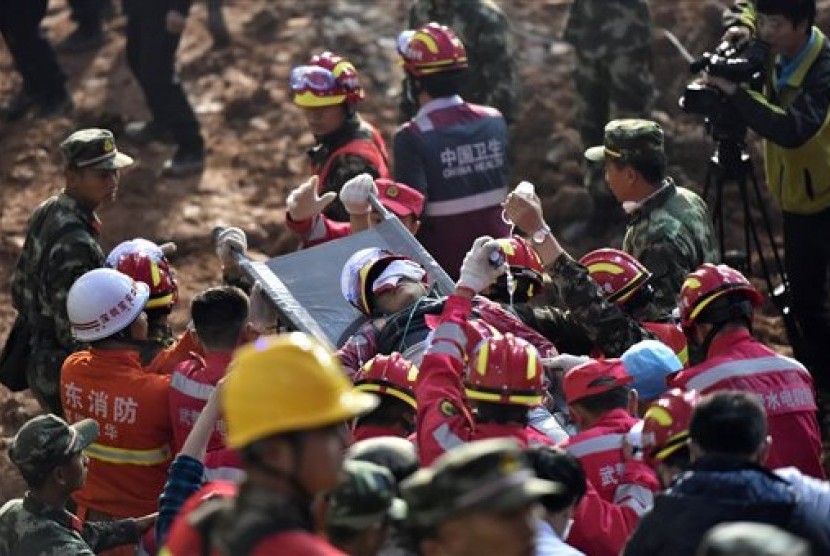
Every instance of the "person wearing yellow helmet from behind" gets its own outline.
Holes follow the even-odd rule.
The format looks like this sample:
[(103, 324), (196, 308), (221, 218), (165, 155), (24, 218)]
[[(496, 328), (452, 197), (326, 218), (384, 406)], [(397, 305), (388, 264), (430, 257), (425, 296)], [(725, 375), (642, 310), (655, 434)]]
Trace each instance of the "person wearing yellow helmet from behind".
[(247, 477), (240, 485), (208, 485), (187, 500), (173, 526), (161, 555), (206, 554), (295, 554), (338, 555), (343, 554), (314, 533), (311, 506), (314, 495), (333, 489), (338, 483), (346, 443), (347, 421), (375, 407), (378, 401), (376, 396), (355, 389), (348, 380), (336, 358), (330, 350), (302, 332), (261, 338), (237, 351), (222, 389), (221, 404), (227, 427), (227, 444), (240, 452)]

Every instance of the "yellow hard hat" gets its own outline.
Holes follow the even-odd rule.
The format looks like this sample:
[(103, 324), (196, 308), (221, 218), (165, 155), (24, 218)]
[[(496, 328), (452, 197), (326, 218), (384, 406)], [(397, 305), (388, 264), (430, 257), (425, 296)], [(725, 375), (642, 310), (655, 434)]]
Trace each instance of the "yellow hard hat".
[(306, 334), (296, 332), (287, 334), (263, 337), (237, 351), (231, 364), (222, 393), (222, 406), (228, 430), (227, 441), (229, 448), (241, 448), (265, 437), (285, 432), (306, 430), (338, 423), (357, 416), (374, 408), (378, 402), (377, 396), (354, 389), (335, 355), (327, 348)]

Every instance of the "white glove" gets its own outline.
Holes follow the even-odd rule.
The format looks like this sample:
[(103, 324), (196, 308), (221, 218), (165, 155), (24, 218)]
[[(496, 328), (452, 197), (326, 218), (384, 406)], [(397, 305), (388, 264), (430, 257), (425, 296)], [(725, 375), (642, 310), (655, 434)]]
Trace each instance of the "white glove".
[(348, 180), (343, 186), (339, 194), (340, 199), (349, 215), (359, 215), (368, 213), (371, 209), (369, 201), (370, 194), (378, 195), (378, 190), (374, 182), (374, 178), (369, 173), (363, 173)]
[(591, 358), (587, 356), (580, 356), (568, 354), (559, 354), (559, 355), (549, 358), (542, 359), (542, 363), (545, 368), (557, 369), (561, 369), (566, 372), (575, 367), (591, 361)]
[(218, 236), (216, 242), (216, 252), (223, 264), (224, 265), (236, 265), (236, 260), (233, 255), (233, 251), (245, 255), (247, 248), (247, 239), (245, 233), (242, 229), (235, 227), (230, 227), (222, 231)]
[(330, 204), (336, 199), (336, 192), (327, 192), (322, 197), (317, 195), (317, 191), (318, 179), (316, 175), (312, 177), (291, 191), (286, 200), (287, 210), (292, 220), (297, 221), (303, 221), (314, 217), (319, 214)]
[(468, 288), (478, 293), (496, 281), (499, 276), (506, 272), (508, 266), (504, 262), (499, 266), (493, 266), (490, 260), (491, 253), (501, 250), (499, 245), (491, 236), (483, 236), (476, 239), (464, 258), (460, 271), (460, 277), (456, 286)]

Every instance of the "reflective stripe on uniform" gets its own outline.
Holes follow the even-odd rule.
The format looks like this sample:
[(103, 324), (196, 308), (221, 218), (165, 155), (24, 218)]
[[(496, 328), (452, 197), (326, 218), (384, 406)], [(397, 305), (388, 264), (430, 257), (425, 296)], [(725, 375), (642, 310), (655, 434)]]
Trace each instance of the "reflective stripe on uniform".
[(199, 382), (189, 378), (181, 373), (177, 372), (172, 374), (171, 383), (171, 387), (175, 390), (189, 397), (207, 401), (215, 388), (213, 385)]
[(654, 498), (653, 492), (644, 486), (635, 484), (624, 484), (617, 487), (615, 491), (614, 503), (618, 505), (628, 507), (634, 511), (640, 517), (653, 506)]
[(451, 430), (449, 424), (444, 423), (433, 432), (433, 438), (443, 450), (448, 451), (465, 443), (464, 441)]
[(565, 445), (564, 449), (575, 457), (579, 458), (598, 453), (614, 450), (619, 450), (622, 446), (622, 442), (625, 436), (624, 434), (608, 434), (597, 437), (588, 439), (571, 444)]
[(205, 467), (204, 471), (204, 475), (207, 482), (218, 481), (241, 482), (246, 476), (245, 470), (233, 467), (214, 467), (216, 468)]
[(158, 465), (166, 462), (171, 456), (170, 448), (166, 445), (159, 448), (142, 450), (140, 449), (126, 449), (107, 446), (97, 443), (93, 443), (86, 448), (84, 452), (88, 457), (109, 463), (120, 464), (142, 465), (147, 466)]
[(425, 216), (449, 216), (471, 212), (500, 205), (504, 200), (507, 194), (507, 188), (499, 188), (478, 194), (450, 200), (442, 201), (428, 202), (424, 212)]
[(759, 358), (735, 360), (726, 362), (708, 369), (690, 379), (684, 388), (688, 390), (693, 389), (704, 392), (722, 380), (743, 376), (749, 376), (772, 372), (794, 370), (809, 374), (805, 367), (795, 360), (778, 355)]

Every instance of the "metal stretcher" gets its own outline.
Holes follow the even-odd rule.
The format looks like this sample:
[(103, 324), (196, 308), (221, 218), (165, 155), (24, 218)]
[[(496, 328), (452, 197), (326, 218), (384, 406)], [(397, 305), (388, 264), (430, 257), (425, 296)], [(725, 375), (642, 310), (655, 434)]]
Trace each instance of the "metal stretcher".
[(342, 297), (340, 285), (341, 270), (352, 253), (367, 247), (380, 247), (412, 258), (425, 268), (431, 285), (439, 295), (448, 295), (454, 290), (454, 282), (395, 215), (386, 209), (376, 198), (372, 197), (369, 202), (383, 219), (375, 227), (338, 239), (292, 253), (279, 256), (263, 262), (255, 262), (237, 253), (237, 259), (243, 273), (253, 281), (260, 283), (264, 292), (272, 302), (279, 316), (280, 323), (290, 330), (303, 331), (334, 348), (339, 347), (367, 319)]

